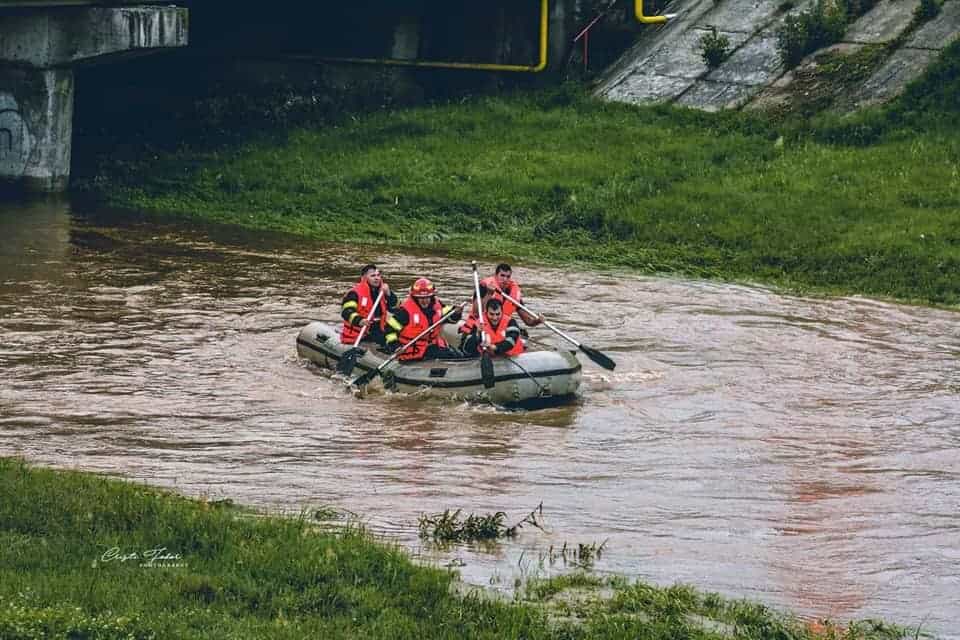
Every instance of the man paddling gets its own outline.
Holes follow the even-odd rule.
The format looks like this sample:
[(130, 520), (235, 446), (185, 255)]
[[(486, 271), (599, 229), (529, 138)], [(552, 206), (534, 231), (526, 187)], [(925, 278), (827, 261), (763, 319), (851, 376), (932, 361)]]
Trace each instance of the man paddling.
[[(503, 294), (505, 292), (515, 300), (522, 302), (522, 295), (519, 284), (512, 279), (512, 267), (506, 263), (502, 263), (496, 266), (494, 275), (485, 278), (479, 282), (479, 292), (484, 304), (491, 299), (497, 300), (501, 303), (503, 315), (508, 319), (512, 318), (515, 310), (526, 326), (532, 327), (541, 324), (545, 319), (542, 314), (535, 315), (517, 307), (515, 303), (506, 298)], [(477, 306), (475, 302), (467, 320), (461, 328), (461, 332), (468, 334), (472, 331), (477, 319)]]
[[(373, 341), (382, 346), (386, 346), (387, 322), (388, 311), (397, 307), (397, 295), (391, 292), (388, 284), (384, 282), (380, 271), (374, 263), (362, 266), (360, 279), (343, 298), (341, 314), (343, 321), (340, 342), (346, 344), (353, 344), (363, 327), (368, 326), (362, 340)], [(382, 287), (384, 296), (379, 296)], [(378, 296), (380, 301), (375, 307)]]
[(524, 344), (521, 334), (521, 330), (515, 319), (507, 317), (503, 310), (501, 302), (495, 299), (488, 299), (485, 305), (484, 325), (488, 340), (487, 344), (482, 344), (481, 335), (475, 325), (470, 334), (464, 337), (462, 348), (466, 356), (480, 356), (483, 350), (493, 356), (516, 356), (524, 351)]
[[(387, 348), (393, 350), (414, 340), (439, 319), (449, 313), (446, 322), (455, 323), (461, 318), (461, 312), (448, 305), (444, 305), (436, 298), (436, 288), (428, 278), (418, 278), (411, 287), (409, 297), (392, 313), (388, 323), (388, 331), (386, 337)], [(398, 357), (400, 362), (462, 357), (462, 353), (457, 349), (449, 347), (441, 334), (441, 329), (439, 325), (418, 340)]]

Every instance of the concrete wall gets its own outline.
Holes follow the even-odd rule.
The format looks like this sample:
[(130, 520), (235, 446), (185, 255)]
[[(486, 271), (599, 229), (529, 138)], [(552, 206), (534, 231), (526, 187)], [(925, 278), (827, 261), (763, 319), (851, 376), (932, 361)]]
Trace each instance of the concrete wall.
[(21, 68), (0, 68), (0, 184), (9, 187), (19, 187), (29, 191), (60, 191), (66, 189), (70, 171), (73, 99), (73, 72), (69, 68), (40, 70)]
[[(922, 26), (915, 23), (912, 15), (920, 0), (880, 0), (874, 8), (851, 24), (840, 43), (808, 55), (795, 70), (787, 69), (777, 49), (777, 33), (788, 17), (811, 9), (815, 0), (803, 0), (787, 3), (777, 0), (674, 0), (669, 9), (679, 15), (661, 28), (650, 29), (605, 73), (594, 93), (608, 100), (638, 104), (669, 103), (709, 111), (740, 109), (781, 110), (802, 104), (812, 96), (834, 103), (830, 107), (841, 112), (888, 101), (901, 94), (910, 80), (916, 79), (950, 42), (960, 37), (960, 0), (947, 0), (940, 14)], [(867, 46), (882, 47), (886, 60), (865, 79), (857, 83), (831, 83), (823, 77), (805, 85), (797, 80), (816, 75), (819, 56), (827, 53), (843, 58)], [(714, 69), (708, 68), (700, 52), (700, 41), (713, 27), (730, 41), (730, 56)]]
[(184, 46), (187, 42), (186, 10), (167, 7), (87, 8), (67, 7), (40, 11), (22, 11), (0, 16), (0, 61), (9, 64), (20, 64), (40, 68), (69, 65), (80, 62), (94, 62), (107, 60), (107, 56), (118, 54), (130, 55), (141, 51)]

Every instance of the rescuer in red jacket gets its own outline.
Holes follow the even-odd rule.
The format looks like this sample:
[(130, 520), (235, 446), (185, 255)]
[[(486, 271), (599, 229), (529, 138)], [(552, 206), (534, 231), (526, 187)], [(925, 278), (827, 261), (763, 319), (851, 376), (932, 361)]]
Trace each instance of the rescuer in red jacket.
[(467, 356), (481, 356), (481, 349), (485, 350), (492, 356), (516, 356), (523, 352), (525, 347), (521, 334), (521, 330), (515, 319), (507, 317), (503, 310), (501, 302), (495, 299), (488, 299), (485, 305), (485, 311), (483, 329), (488, 341), (482, 345), (481, 334), (477, 325), (473, 326), (470, 334), (464, 337), (462, 349)]
[[(503, 292), (505, 292), (518, 301), (523, 302), (521, 290), (519, 284), (512, 279), (512, 267), (506, 263), (502, 263), (496, 266), (494, 275), (485, 278), (479, 282), (479, 292), (484, 305), (487, 300), (493, 299), (497, 300), (502, 304), (503, 314), (510, 320), (515, 311), (526, 325), (532, 327), (542, 323), (544, 319), (543, 315), (533, 315), (519, 308), (515, 304), (504, 297)], [(462, 333), (467, 334), (471, 333), (477, 318), (477, 309), (475, 301), (467, 319), (460, 329)]]
[[(369, 326), (363, 337), (364, 341), (369, 340), (374, 341), (382, 346), (386, 346), (387, 323), (388, 311), (395, 308), (397, 304), (397, 295), (390, 291), (389, 285), (383, 279), (380, 271), (374, 263), (362, 266), (360, 279), (343, 298), (341, 314), (343, 321), (340, 340), (345, 344), (353, 344), (362, 327), (369, 324)], [(373, 306), (382, 287), (384, 294), (376, 308)]]
[[(392, 313), (388, 323), (388, 332), (386, 336), (387, 347), (392, 351), (402, 345), (406, 345), (444, 315), (455, 308), (441, 303), (436, 296), (436, 288), (428, 278), (418, 278), (411, 287), (410, 296)], [(449, 347), (441, 334), (441, 326), (437, 326), (398, 356), (400, 361), (407, 361), (462, 357), (462, 353), (457, 349)], [(445, 322), (454, 323), (460, 319), (462, 313), (459, 309), (446, 318)]]

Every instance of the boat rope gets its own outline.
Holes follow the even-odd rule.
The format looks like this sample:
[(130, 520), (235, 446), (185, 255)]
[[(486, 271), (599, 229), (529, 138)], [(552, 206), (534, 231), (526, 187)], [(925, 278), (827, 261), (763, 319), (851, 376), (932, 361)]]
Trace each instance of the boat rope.
[(545, 394), (545, 390), (543, 386), (539, 384), (539, 383), (533, 375), (521, 365), (515, 359), (508, 356), (507, 359), (521, 370), (525, 374), (531, 379), (538, 389), (539, 395), (542, 396)]

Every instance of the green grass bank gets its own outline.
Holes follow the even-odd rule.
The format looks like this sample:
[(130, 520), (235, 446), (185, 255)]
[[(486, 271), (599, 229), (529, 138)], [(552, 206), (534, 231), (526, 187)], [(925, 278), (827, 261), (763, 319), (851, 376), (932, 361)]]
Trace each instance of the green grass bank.
[(816, 638), (878, 640), (913, 637), (917, 632), (874, 620), (848, 623), (804, 622), (750, 602), (729, 600), (679, 585), (668, 588), (576, 575), (528, 584), (516, 602), (495, 601), (475, 594), (458, 596), (452, 572), (414, 565), (404, 553), (355, 528), (323, 532), (307, 518), (258, 517), (229, 505), (192, 500), (142, 486), (89, 474), (38, 469), (18, 459), (0, 458), (0, 638), (7, 640), (118, 639), (417, 638), (510, 638), (692, 640), (748, 639), (811, 640)]
[(926, 76), (893, 105), (844, 117), (837, 115), (766, 117), (744, 113), (709, 114), (670, 108), (641, 108), (598, 102), (574, 87), (368, 114), (357, 118), (250, 136), (245, 143), (210, 150), (187, 147), (104, 163), (84, 186), (112, 204), (290, 232), (321, 239), (418, 247), (428, 246), (493, 257), (521, 258), (772, 284), (796, 292), (858, 294), (946, 306), (960, 303), (960, 46), (955, 43)]

